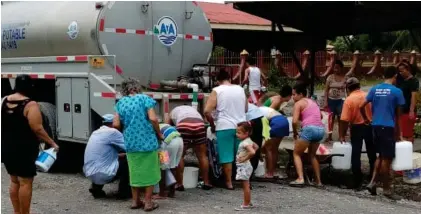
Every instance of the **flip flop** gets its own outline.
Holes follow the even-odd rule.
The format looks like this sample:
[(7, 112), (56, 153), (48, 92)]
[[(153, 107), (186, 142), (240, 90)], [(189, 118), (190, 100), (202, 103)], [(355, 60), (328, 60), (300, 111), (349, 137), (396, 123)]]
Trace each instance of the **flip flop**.
[(177, 191), (185, 191), (185, 189), (183, 185), (181, 185), (175, 188)]
[(141, 203), (135, 206), (131, 206), (130, 209), (143, 209), (145, 205), (143, 202), (138, 202)]
[(303, 180), (303, 182), (299, 182), (295, 180), (295, 181), (290, 182), (289, 185), (289, 186), (294, 187), (304, 187), (305, 184)]
[(150, 202), (150, 204), (152, 205), (148, 206), (145, 204), (144, 212), (145, 210), (145, 212), (149, 212), (154, 210), (160, 207), (159, 206), (158, 204), (154, 202)]
[(156, 194), (158, 195), (154, 195), (153, 194), (152, 199), (157, 200), (163, 200), (168, 198), (164, 196), (163, 196)]
[(233, 187), (224, 187), (228, 190), (235, 190), (235, 188)]
[(255, 207), (251, 204), (247, 206), (242, 205), (239, 207), (234, 209), (237, 211), (247, 211), (252, 209), (253, 208)]
[(310, 185), (312, 186), (319, 189), (325, 189), (325, 186), (322, 184), (314, 184)]

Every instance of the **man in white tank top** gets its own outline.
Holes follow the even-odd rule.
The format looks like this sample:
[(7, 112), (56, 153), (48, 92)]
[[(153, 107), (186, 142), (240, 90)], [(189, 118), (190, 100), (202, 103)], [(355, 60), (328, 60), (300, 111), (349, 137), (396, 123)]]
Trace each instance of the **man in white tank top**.
[[(246, 121), (246, 113), (248, 109), (248, 104), (246, 100), (246, 96), (243, 88), (237, 85), (230, 84), (230, 77), (229, 73), (222, 69), (217, 76), (217, 80), (220, 86), (214, 88), (207, 101), (205, 111), (205, 115), (214, 133), (216, 130), (217, 144), (217, 150), (220, 164), (222, 164), (226, 180), (226, 188), (231, 190), (233, 189), (232, 180), (232, 165), (240, 142), (236, 136), (236, 128), (238, 123)], [(214, 119), (212, 116), (212, 112), (216, 109), (217, 114), (214, 123)]]
[(243, 86), (247, 84), (248, 82), (248, 84), (250, 95), (248, 102), (255, 104), (257, 103), (257, 102), (263, 94), (262, 90), (262, 86), (261, 81), (262, 83), (262, 78), (265, 78), (264, 74), (261, 72), (259, 68), (255, 66), (251, 59), (252, 58), (248, 58), (246, 62), (247, 69), (245, 71), (245, 78), (242, 84)]

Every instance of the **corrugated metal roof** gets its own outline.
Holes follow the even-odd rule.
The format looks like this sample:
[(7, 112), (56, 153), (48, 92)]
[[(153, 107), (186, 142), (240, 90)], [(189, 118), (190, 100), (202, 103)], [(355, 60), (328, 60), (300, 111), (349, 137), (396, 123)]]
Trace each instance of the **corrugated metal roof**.
[(255, 25), (270, 26), (271, 22), (268, 20), (234, 9), (232, 3), (228, 4), (209, 3), (205, 2), (196, 2), (202, 9), (206, 15), (209, 20), (211, 24), (230, 24), (251, 25)]

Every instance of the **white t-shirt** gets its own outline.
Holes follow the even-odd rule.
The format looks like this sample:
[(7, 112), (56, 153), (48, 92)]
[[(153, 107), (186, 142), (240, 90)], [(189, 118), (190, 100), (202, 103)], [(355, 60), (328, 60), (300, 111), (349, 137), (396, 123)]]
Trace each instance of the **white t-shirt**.
[[(242, 157), (244, 157), (248, 155), (248, 151), (247, 151), (246, 147), (254, 144), (254, 142), (249, 138), (247, 138), (240, 142), (240, 143), (238, 147), (237, 156), (236, 156), (237, 158)], [(246, 162), (244, 163), (250, 162), (250, 160), (249, 160)]]
[(246, 114), (245, 110), (246, 102), (246, 96), (243, 88), (237, 85), (223, 85), (213, 88), (217, 95), (216, 120), (216, 131), (221, 130), (236, 129), (238, 123), (246, 121)]
[(249, 103), (248, 104), (248, 110), (246, 114), (246, 119), (249, 121), (254, 119), (259, 118), (264, 116), (262, 112), (260, 111), (259, 107), (256, 106), (256, 105)]
[(179, 106), (173, 109), (170, 114), (171, 118), (171, 119), (175, 125), (179, 123), (181, 121), (187, 118), (195, 118), (203, 120), (202, 116), (200, 114), (196, 109), (191, 106), (183, 105), (184, 106)]
[(249, 89), (252, 90), (261, 90), (261, 72), (259, 68), (258, 67), (250, 66), (249, 69), (250, 70), (249, 77)]
[(259, 107), (259, 109), (263, 114), (263, 116), (267, 118), (269, 120), (275, 116), (282, 115), (279, 112), (269, 107), (264, 106), (260, 106), (262, 107)]

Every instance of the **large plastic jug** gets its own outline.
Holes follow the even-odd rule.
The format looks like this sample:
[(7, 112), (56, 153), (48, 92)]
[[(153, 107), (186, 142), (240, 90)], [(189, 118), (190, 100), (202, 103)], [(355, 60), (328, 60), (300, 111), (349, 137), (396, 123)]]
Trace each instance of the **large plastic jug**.
[(48, 172), (48, 171), (54, 163), (57, 157), (57, 152), (53, 149), (55, 148), (50, 148), (50, 149), (42, 151), (39, 155), (35, 163), (38, 170), (42, 172)]
[(336, 142), (333, 144), (332, 153), (333, 154), (342, 154), (345, 156), (336, 156), (332, 157), (332, 166), (334, 169), (343, 170), (349, 170), (351, 167), (351, 161), (352, 147), (350, 143), (346, 143)]
[(407, 141), (396, 142), (396, 153), (395, 158), (392, 163), (392, 168), (394, 171), (411, 170), (413, 169), (413, 160), (412, 156), (413, 150), (413, 146), (411, 142)]

